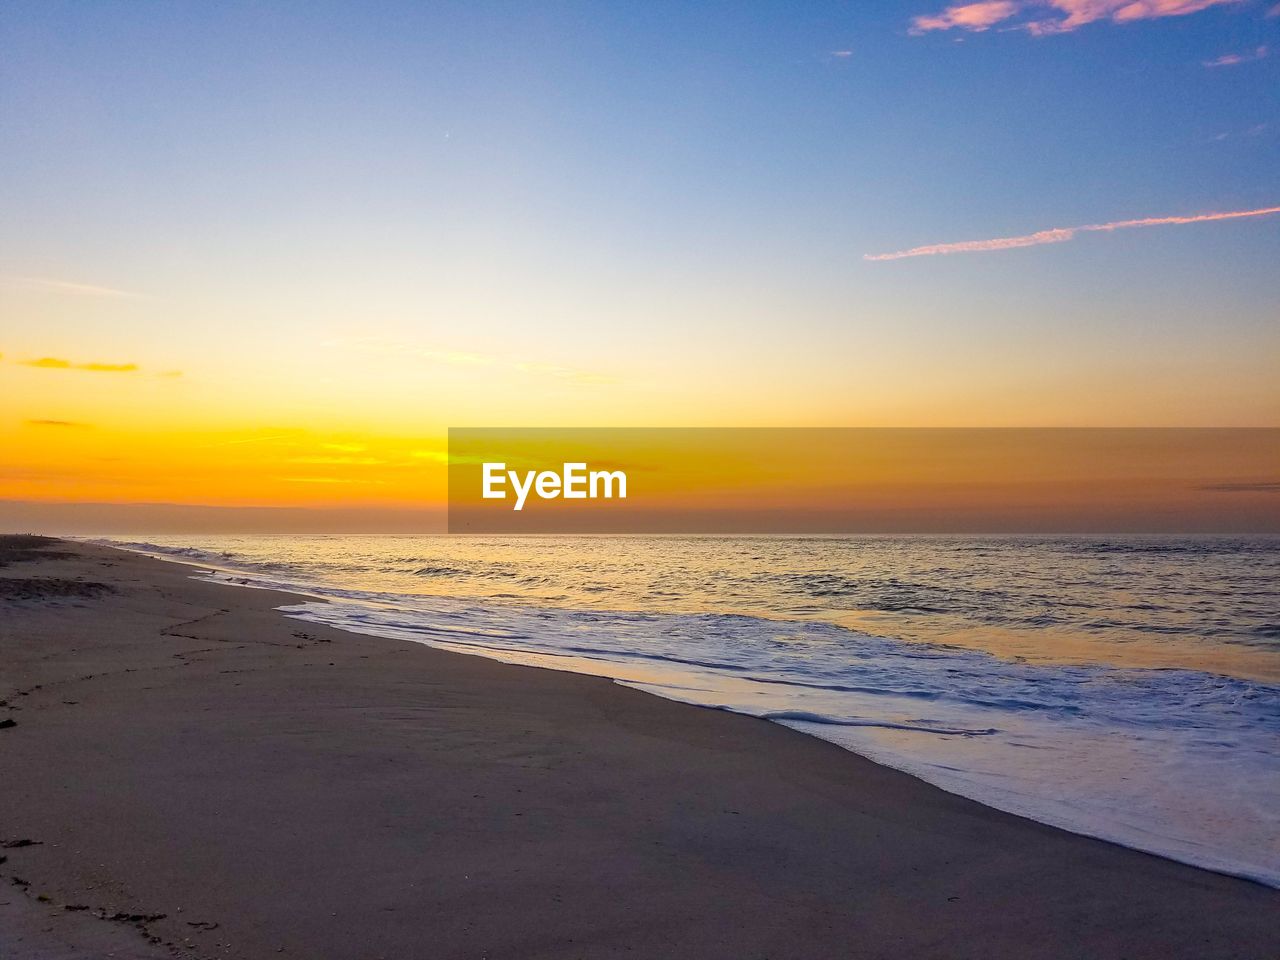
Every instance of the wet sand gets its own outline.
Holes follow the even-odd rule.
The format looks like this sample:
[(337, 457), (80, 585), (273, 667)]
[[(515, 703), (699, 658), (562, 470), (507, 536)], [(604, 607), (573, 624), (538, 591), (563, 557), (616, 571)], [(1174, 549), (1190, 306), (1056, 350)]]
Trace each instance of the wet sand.
[(1280, 955), (1280, 892), (1001, 814), (767, 721), (672, 703), (595, 678), (517, 666), (303, 624), (272, 609), (296, 597), (195, 581), (192, 569), (102, 547), (0, 539), (0, 839), (0, 956), (8, 960), (103, 958), (596, 958), (1128, 958), (1273, 958)]

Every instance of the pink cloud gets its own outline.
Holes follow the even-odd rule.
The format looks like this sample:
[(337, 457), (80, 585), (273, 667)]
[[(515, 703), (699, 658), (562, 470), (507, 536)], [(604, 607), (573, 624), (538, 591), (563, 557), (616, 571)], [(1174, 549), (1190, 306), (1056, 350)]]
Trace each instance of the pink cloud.
[(1082, 231), (1112, 231), (1122, 229), (1167, 225), (1180, 225), (1266, 216), (1280, 213), (1280, 205), (1243, 211), (1229, 211), (1187, 216), (1176, 216), (1116, 221), (1110, 223), (1090, 225), (1077, 228)]
[(980, 0), (980, 2), (951, 6), (940, 14), (933, 16), (919, 16), (914, 18), (911, 32), (917, 34), (935, 30), (944, 30), (958, 27), (971, 31), (983, 31), (995, 24), (1015, 15), (1019, 9), (1019, 4), (1013, 0)]
[[(1240, 0), (982, 0), (974, 3), (949, 6), (940, 14), (914, 17), (910, 32), (916, 35), (937, 30), (963, 29), (970, 31), (981, 31), (1020, 15), (1028, 17), (1017, 25), (1037, 36), (1070, 32), (1090, 23), (1102, 20), (1120, 23), (1191, 14), (1217, 5), (1242, 2)], [(1048, 16), (1036, 16), (1039, 11), (1052, 14)]]
[(885, 261), (922, 256), (942, 255), (969, 252), (982, 252), (1011, 249), (1063, 242), (1074, 239), (1076, 228), (1054, 228), (1023, 236), (933, 244), (890, 253), (864, 255), (864, 259), (870, 261)]
[(1080, 232), (1106, 232), (1143, 227), (1189, 224), (1265, 216), (1280, 213), (1280, 205), (1243, 211), (1219, 212), (1188, 216), (1177, 216), (1117, 221), (1066, 228), (1053, 228), (1022, 236), (932, 244), (890, 253), (864, 255), (863, 259), (869, 261), (887, 261), (915, 257), (960, 253), (997, 251), (1065, 242), (1073, 239)]
[(1238, 54), (1228, 54), (1202, 63), (1204, 67), (1213, 68), (1238, 65), (1263, 59), (1268, 55), (1269, 51), (1267, 46), (1259, 46), (1254, 51)]

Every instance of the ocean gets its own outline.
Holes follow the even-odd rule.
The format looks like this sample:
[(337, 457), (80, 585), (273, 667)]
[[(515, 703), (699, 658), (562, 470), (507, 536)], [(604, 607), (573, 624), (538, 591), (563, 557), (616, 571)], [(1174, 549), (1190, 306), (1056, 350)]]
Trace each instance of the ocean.
[(512, 662), (599, 675), (666, 698), (768, 718), (1004, 811), (1280, 888), (1280, 537), (1020, 537), (1016, 536), (706, 537), (191, 536), (100, 541), (197, 566), (193, 574), (250, 587), (287, 589), (315, 599), (282, 608), (298, 619)]

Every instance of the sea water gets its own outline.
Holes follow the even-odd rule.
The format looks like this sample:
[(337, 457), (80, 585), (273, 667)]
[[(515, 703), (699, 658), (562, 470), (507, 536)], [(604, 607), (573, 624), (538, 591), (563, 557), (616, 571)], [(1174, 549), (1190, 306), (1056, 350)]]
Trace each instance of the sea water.
[(203, 566), (205, 576), (242, 585), (297, 590), (317, 599), (284, 607), (293, 618), (512, 662), (596, 674), (671, 699), (768, 718), (1005, 811), (1178, 860), (1280, 886), (1280, 537), (614, 537), (204, 536), (106, 542)]

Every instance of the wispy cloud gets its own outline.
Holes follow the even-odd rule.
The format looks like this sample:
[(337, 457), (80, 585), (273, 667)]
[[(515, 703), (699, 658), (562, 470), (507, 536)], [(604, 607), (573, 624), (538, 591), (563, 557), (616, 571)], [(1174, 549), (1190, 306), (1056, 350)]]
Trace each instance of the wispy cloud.
[(614, 382), (614, 378), (608, 375), (555, 364), (531, 361), (508, 361), (509, 365), (514, 369), (522, 372), (567, 380), (577, 383), (586, 384), (606, 384)]
[(951, 5), (938, 14), (916, 16), (912, 21), (910, 32), (917, 35), (934, 31), (960, 29), (975, 32), (985, 31), (998, 24), (1004, 24), (1009, 28), (1025, 30), (1037, 36), (1071, 32), (1085, 25), (1103, 20), (1118, 23), (1191, 14), (1214, 6), (1240, 2), (1240, 0), (978, 0), (978, 2)]
[(1063, 242), (1073, 239), (1077, 228), (1056, 228), (1022, 236), (955, 242), (927, 245), (890, 253), (864, 255), (864, 259), (870, 261), (886, 261), (912, 257), (972, 252), (982, 252), (1011, 249)]
[(121, 373), (134, 372), (139, 369), (137, 365), (132, 363), (117, 364), (107, 363), (90, 362), (76, 365), (73, 368), (93, 372), (102, 372)]
[(448, 464), (451, 460), (448, 451), (444, 449), (435, 450), (421, 449), (410, 451), (411, 458), (431, 461)]
[(1177, 216), (1128, 220), (1063, 228), (1054, 228), (1020, 236), (925, 245), (896, 252), (864, 255), (864, 259), (870, 261), (888, 261), (914, 257), (1005, 250), (1064, 242), (1074, 239), (1077, 234), (1087, 232), (1109, 232), (1133, 228), (1178, 225), (1258, 217), (1280, 213), (1280, 205), (1252, 210), (1220, 212), (1188, 216)]
[(53, 292), (105, 298), (148, 299), (147, 295), (117, 288), (47, 278), (23, 276), (0, 277), (0, 282), (6, 286), (30, 288)]
[(133, 363), (73, 362), (63, 358), (46, 357), (32, 360), (20, 361), (21, 365), (43, 369), (74, 370), (105, 373), (130, 373), (138, 371), (139, 367)]
[[(1266, 121), (1256, 124), (1242, 131), (1239, 135), (1252, 138), (1260, 136), (1269, 130), (1270, 124)], [(1230, 138), (1233, 134), (1228, 131), (1224, 131), (1210, 138), (1210, 142), (1221, 142)]]
[(1280, 481), (1258, 481), (1256, 482), (1225, 482), (1203, 485), (1197, 488), (1204, 491), (1236, 493), (1273, 493), (1280, 494)]
[(608, 375), (563, 365), (490, 354), (481, 354), (461, 351), (429, 349), (398, 341), (376, 338), (358, 337), (336, 339), (325, 342), (326, 346), (347, 348), (371, 354), (400, 358), (407, 358), (438, 365), (464, 367), (487, 367), (555, 378), (582, 384), (604, 384), (614, 382), (614, 378)]
[[(48, 370), (67, 370), (100, 373), (141, 373), (141, 367), (134, 363), (115, 363), (95, 361), (78, 362), (58, 357), (42, 357), (35, 359), (16, 361), (19, 365)], [(180, 370), (169, 370), (150, 375), (162, 379), (180, 379), (184, 373)]]
[(285, 439), (294, 440), (303, 435), (304, 431), (297, 428), (292, 428), (285, 432), (224, 440), (205, 445), (198, 449), (209, 449), (219, 447), (261, 443)]
[(330, 484), (339, 485), (343, 484), (384, 485), (389, 482), (385, 479), (365, 477), (356, 478), (346, 477), (314, 476), (282, 476), (277, 478), (283, 482), (326, 485)]
[(66, 428), (87, 428), (89, 424), (79, 422), (51, 419), (30, 419), (25, 421), (28, 426), (43, 427)]
[(345, 465), (360, 466), (383, 465), (388, 462), (381, 458), (362, 456), (297, 456), (288, 458), (288, 462), (312, 465)]
[(1015, 16), (1020, 8), (1019, 3), (1008, 0), (982, 0), (974, 3), (955, 5), (936, 15), (924, 15), (913, 18), (911, 30), (913, 34), (958, 28), (976, 32), (985, 31), (994, 25)]
[(1238, 65), (1261, 60), (1268, 56), (1269, 50), (1267, 46), (1263, 45), (1250, 52), (1223, 55), (1212, 60), (1203, 61), (1203, 66), (1207, 68), (1218, 68)]

